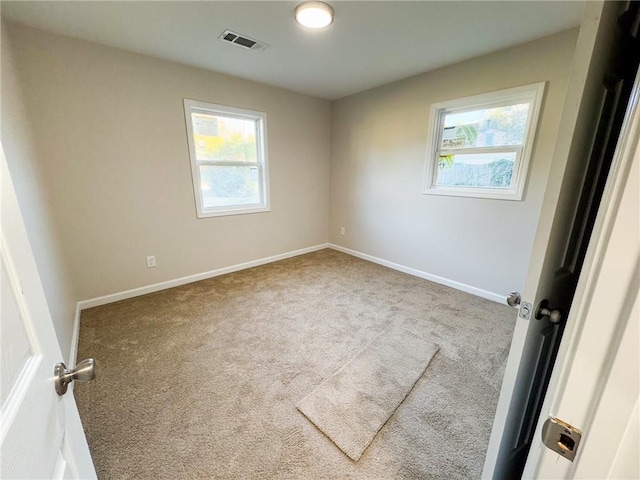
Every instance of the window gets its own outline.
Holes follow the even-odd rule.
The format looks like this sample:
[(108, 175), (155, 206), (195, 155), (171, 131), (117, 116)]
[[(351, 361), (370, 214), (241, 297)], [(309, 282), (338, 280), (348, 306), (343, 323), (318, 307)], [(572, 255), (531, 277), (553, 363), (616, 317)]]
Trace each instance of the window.
[(266, 136), (266, 113), (194, 101), (185, 99), (184, 103), (195, 197), (198, 218), (206, 217), (263, 212), (269, 210), (268, 178)]
[(515, 200), (522, 200), (532, 146), (545, 84), (536, 84), (434, 104), (431, 109), (430, 139), (428, 145), (424, 194), (432, 194)]

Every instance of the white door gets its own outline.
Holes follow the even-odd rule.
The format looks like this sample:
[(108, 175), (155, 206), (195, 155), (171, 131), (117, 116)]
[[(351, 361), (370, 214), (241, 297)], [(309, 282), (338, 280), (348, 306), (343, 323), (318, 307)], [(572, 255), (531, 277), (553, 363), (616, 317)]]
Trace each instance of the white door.
[(21, 215), (3, 151), (0, 145), (2, 191), (0, 245), (1, 269), (1, 302), (0, 345), (1, 349), (0, 432), (1, 436), (0, 465), (0, 477), (4, 479), (97, 478), (95, 473), (73, 395), (69, 390), (65, 396), (58, 396), (54, 388), (53, 373), (55, 364), (62, 360), (62, 356)]
[[(548, 318), (535, 320), (536, 305), (546, 298), (555, 303), (554, 283), (563, 278), (557, 272), (563, 266), (568, 249), (585, 171), (585, 164), (589, 160), (600, 113), (605, 107), (606, 101), (603, 92), (603, 79), (607, 70), (617, 22), (622, 2), (586, 2), (571, 69), (571, 73), (557, 140), (522, 299), (529, 305), (529, 318), (521, 306), (515, 329), (484, 467), (483, 478), (520, 477), (530, 444), (534, 443), (535, 416), (530, 413), (542, 406), (542, 393), (562, 330)], [(515, 462), (520, 466), (519, 473), (511, 469)], [(538, 368), (545, 360), (544, 368)]]
[(590, 257), (582, 273), (570, 321), (581, 326), (567, 333), (562, 346), (568, 353), (563, 361), (559, 361), (551, 381), (536, 434), (540, 438), (543, 420), (551, 416), (562, 419), (582, 431), (583, 436), (573, 463), (537, 443), (532, 448), (524, 474), (524, 478), (601, 478), (640, 479), (640, 308), (639, 304), (640, 266), (640, 75), (636, 84), (629, 115), (616, 155), (617, 174), (611, 176), (590, 248)]

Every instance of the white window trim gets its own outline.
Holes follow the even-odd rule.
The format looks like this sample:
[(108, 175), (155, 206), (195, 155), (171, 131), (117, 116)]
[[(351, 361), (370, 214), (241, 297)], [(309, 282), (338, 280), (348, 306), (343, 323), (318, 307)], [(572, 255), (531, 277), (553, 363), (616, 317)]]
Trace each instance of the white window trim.
[[(262, 112), (192, 100), (184, 98), (184, 107), (190, 159), (194, 194), (198, 219), (200, 218), (257, 213), (270, 211), (269, 175), (268, 160), (266, 113)], [(258, 161), (254, 164), (248, 164), (244, 162), (217, 162), (197, 161), (196, 157), (191, 114), (193, 110), (236, 118), (257, 120), (256, 139), (258, 149), (257, 156)], [(261, 188), (261, 200), (259, 204), (242, 205), (205, 208), (202, 202), (200, 171), (198, 167), (203, 164), (208, 164), (222, 166), (238, 166), (257, 165)]]
[[(541, 108), (546, 82), (541, 82), (533, 84), (441, 102), (433, 104), (430, 111), (429, 134), (427, 144), (427, 157), (425, 171), (425, 178), (423, 194), (511, 200), (522, 200), (524, 193), (528, 170)], [(438, 162), (437, 153), (447, 153), (453, 150), (439, 150), (440, 145), (441, 125), (445, 113), (458, 113), (490, 107), (497, 107), (511, 104), (515, 101), (531, 101), (531, 109), (526, 128), (522, 146), (486, 147), (463, 149), (455, 149), (456, 154), (464, 151), (472, 151), (476, 153), (490, 153), (498, 151), (516, 152), (512, 187), (508, 189), (498, 188), (462, 187), (440, 186), (436, 185)]]

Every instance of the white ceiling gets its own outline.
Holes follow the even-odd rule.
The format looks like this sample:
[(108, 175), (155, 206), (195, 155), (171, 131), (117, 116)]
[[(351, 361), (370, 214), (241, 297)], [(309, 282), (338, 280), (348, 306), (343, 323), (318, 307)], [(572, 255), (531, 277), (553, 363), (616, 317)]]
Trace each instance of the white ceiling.
[[(127, 1), (49, 2), (1, 1), (2, 15), (8, 20), (90, 41), (254, 80), (322, 98), (335, 99), (443, 66), (578, 26), (584, 6), (583, 1), (329, 1), (336, 13), (335, 24), (322, 31), (310, 31), (298, 26), (293, 19), (293, 9), (298, 2), (282, 1), (159, 1)], [(270, 44), (265, 51), (255, 52), (222, 42), (216, 38), (227, 28)]]

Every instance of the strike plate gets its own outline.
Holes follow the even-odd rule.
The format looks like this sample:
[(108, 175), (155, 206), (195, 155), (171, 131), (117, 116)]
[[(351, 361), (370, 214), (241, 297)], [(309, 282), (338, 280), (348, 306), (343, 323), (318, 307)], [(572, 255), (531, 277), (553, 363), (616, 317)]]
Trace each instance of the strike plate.
[(519, 314), (518, 312), (519, 317), (525, 319), (525, 320), (529, 320), (531, 316), (532, 308), (532, 304), (528, 302), (522, 302), (519, 309)]
[(577, 450), (583, 433), (578, 429), (555, 417), (551, 417), (544, 422), (542, 433), (542, 440), (545, 446), (569, 460), (573, 461), (576, 455)]

